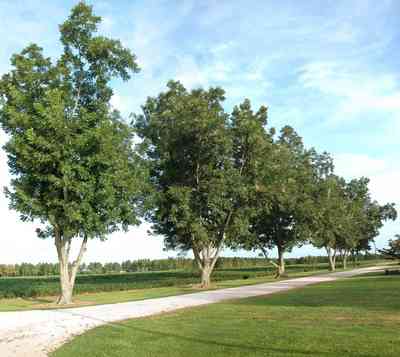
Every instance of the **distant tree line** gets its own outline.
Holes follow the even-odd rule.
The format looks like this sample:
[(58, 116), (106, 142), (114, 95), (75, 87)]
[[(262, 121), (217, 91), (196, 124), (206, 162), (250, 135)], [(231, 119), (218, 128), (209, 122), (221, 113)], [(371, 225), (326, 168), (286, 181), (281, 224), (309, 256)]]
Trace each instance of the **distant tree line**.
[[(166, 259), (150, 259), (128, 260), (121, 263), (117, 262), (102, 263), (98, 262), (84, 263), (79, 266), (78, 274), (98, 274), (121, 273), (138, 272), (183, 270), (188, 271), (193, 270), (197, 270), (197, 266), (195, 260), (188, 258), (170, 258)], [(39, 263), (35, 264), (29, 263), (23, 263), (19, 264), (0, 264), (0, 277), (48, 276), (57, 276), (60, 272), (58, 263)], [(220, 257), (216, 265), (215, 269), (234, 269), (257, 268), (266, 268), (266, 262), (264, 258), (248, 257)], [(295, 258), (286, 258), (287, 265), (304, 265), (308, 267), (320, 264), (329, 264), (328, 256), (306, 256)], [(382, 259), (384, 256), (377, 254), (367, 254), (358, 254), (353, 256), (353, 262), (361, 261)]]

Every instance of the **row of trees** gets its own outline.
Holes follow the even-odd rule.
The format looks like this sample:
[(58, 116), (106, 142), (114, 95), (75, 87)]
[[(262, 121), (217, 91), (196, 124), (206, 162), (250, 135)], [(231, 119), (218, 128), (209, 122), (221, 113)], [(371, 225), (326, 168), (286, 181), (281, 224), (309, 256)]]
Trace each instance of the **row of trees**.
[[(266, 255), (272, 247), (278, 248), (277, 275), (284, 274), (284, 253), (299, 245), (310, 242), (327, 250), (333, 270), (337, 253), (347, 258), (349, 252), (366, 249), (386, 219), (395, 219), (396, 213), (393, 203), (381, 206), (370, 198), (366, 178), (347, 182), (334, 174), (332, 159), (328, 154), (305, 148), (301, 138), (291, 127), (286, 126), (277, 134), (273, 128), (267, 129), (267, 107), (262, 107), (254, 112), (248, 99), (228, 113), (224, 108), (225, 92), (220, 88), (187, 90), (180, 82), (169, 81), (166, 92), (148, 99), (142, 108), (142, 113), (134, 116), (132, 125), (127, 124), (109, 103), (113, 93), (109, 83), (116, 78), (127, 80), (139, 70), (134, 54), (118, 41), (97, 35), (96, 30), (101, 19), (93, 14), (91, 7), (82, 2), (73, 8), (69, 17), (60, 27), (62, 53), (55, 62), (44, 56), (42, 48), (33, 44), (11, 58), (12, 70), (0, 79), (0, 123), (10, 139), (5, 146), (12, 179), (10, 189), (5, 191), (11, 207), (20, 212), (22, 221), (37, 220), (43, 224), (37, 231), (39, 237), (54, 239), (59, 262), (61, 290), (59, 303), (70, 303), (76, 275), (89, 239), (104, 239), (112, 232), (139, 224), (141, 216), (151, 222), (153, 233), (165, 236), (165, 248), (191, 252), (202, 274), (201, 285), (207, 287), (210, 283), (210, 277), (223, 248), (259, 250)], [(70, 252), (72, 241), (81, 238), (81, 246), (78, 256), (71, 261)], [(140, 144), (133, 146), (133, 135), (140, 137)]]
[(23, 263), (19, 264), (0, 264), (0, 277), (25, 276), (40, 276), (59, 275), (59, 265), (54, 263), (40, 263), (36, 264), (28, 263)]
[[(197, 263), (191, 258), (179, 258), (157, 259), (150, 259), (128, 260), (121, 262), (112, 262), (104, 263), (98, 262), (82, 263), (78, 270), (78, 274), (103, 274), (133, 272), (166, 271), (183, 270), (188, 271), (197, 270)], [(51, 276), (59, 275), (59, 263), (39, 263), (35, 264), (29, 263), (21, 263), (19, 264), (0, 264), (0, 277)], [(265, 259), (261, 257), (220, 257), (216, 264), (216, 269), (235, 269), (258, 268), (264, 269), (266, 265)], [(295, 265), (299, 268), (319, 268), (323, 264), (327, 264), (328, 260), (327, 256), (304, 256), (306, 257), (290, 258), (286, 259), (286, 263), (290, 265)], [(368, 254), (360, 254), (352, 257), (355, 264), (361, 261), (382, 259), (384, 255)]]
[(397, 218), (394, 203), (381, 205), (371, 199), (368, 187), (369, 180), (365, 177), (348, 181), (334, 174), (333, 160), (328, 153), (319, 154), (316, 150), (305, 148), (301, 138), (290, 126), (284, 126), (277, 135), (273, 128), (267, 130), (267, 110), (264, 106), (254, 112), (248, 99), (227, 114), (223, 108), (224, 92), (219, 88), (187, 90), (178, 82), (169, 82), (167, 91), (154, 98), (149, 98), (143, 108), (143, 114), (135, 117), (135, 127), (142, 140), (143, 158), (147, 161), (151, 181), (155, 188), (153, 199), (154, 209), (147, 211), (147, 219), (153, 223), (154, 232), (164, 236), (167, 248), (192, 251), (202, 274), (202, 285), (206, 287), (222, 247), (239, 248), (261, 251), (267, 259), (271, 248), (277, 248), (278, 260), (270, 262), (277, 267), (277, 277), (285, 273), (284, 254), (297, 246), (308, 243), (327, 250), (331, 270), (335, 270), (337, 254), (341, 256), (345, 266), (350, 253), (368, 250), (372, 241), (378, 234), (385, 220)]

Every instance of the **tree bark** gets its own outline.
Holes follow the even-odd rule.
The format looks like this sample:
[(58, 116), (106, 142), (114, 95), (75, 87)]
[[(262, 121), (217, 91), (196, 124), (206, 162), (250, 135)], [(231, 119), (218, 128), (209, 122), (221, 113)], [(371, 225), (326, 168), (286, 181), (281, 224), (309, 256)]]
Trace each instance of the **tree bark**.
[(347, 260), (350, 253), (349, 251), (345, 250), (343, 253), (342, 259), (343, 269), (347, 269)]
[(332, 248), (328, 247), (326, 247), (326, 249), (328, 256), (329, 261), (330, 271), (335, 271), (336, 269), (336, 250), (333, 250), (333, 252), (332, 252)]
[(278, 278), (284, 275), (285, 275), (285, 265), (284, 254), (284, 250), (282, 246), (278, 245), (277, 247), (278, 251), (278, 258), (277, 269), (276, 278)]
[(210, 267), (204, 267), (201, 272), (201, 287), (204, 288), (208, 288), (210, 285), (211, 281), (210, 276), (211, 278), (211, 272)]
[(70, 268), (69, 261), (69, 256), (71, 245), (71, 238), (64, 237), (61, 232), (57, 227), (55, 230), (55, 243), (57, 250), (58, 258), (60, 269), (60, 279), (61, 293), (56, 303), (62, 305), (73, 303), (72, 299), (74, 286), (78, 269), (87, 246), (87, 237), (85, 236), (83, 240), (76, 260), (72, 263)]
[(194, 254), (195, 259), (201, 272), (201, 288), (209, 288), (211, 281), (211, 276), (220, 252), (222, 244), (222, 241), (219, 247), (215, 248), (210, 244), (204, 247), (200, 251), (196, 244), (193, 243), (192, 249)]
[(343, 258), (343, 269), (347, 269), (347, 255), (344, 255)]

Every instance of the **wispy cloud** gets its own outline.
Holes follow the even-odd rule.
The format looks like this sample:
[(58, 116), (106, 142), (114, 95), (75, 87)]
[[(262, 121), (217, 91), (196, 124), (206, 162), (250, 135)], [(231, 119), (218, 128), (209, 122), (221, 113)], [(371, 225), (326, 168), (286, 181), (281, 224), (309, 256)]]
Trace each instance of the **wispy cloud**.
[(396, 114), (400, 109), (400, 87), (395, 75), (390, 73), (386, 74), (375, 74), (359, 72), (355, 68), (351, 71), (338, 64), (330, 62), (315, 62), (305, 65), (300, 72), (299, 81), (305, 89), (318, 91), (321, 95), (334, 97), (337, 102), (335, 110), (336, 112), (330, 119), (336, 123), (348, 120), (361, 119), (360, 115), (367, 112), (372, 111), (389, 114)]

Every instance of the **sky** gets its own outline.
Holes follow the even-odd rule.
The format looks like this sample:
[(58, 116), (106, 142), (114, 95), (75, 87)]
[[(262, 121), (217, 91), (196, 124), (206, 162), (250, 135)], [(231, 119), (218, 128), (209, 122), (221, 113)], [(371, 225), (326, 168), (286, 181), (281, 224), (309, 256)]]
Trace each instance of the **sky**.
[[(332, 153), (337, 173), (349, 179), (362, 176), (369, 177), (372, 197), (381, 203), (394, 202), (400, 207), (400, 140), (400, 28), (398, 24), (400, 1), (390, 0), (260, 1), (256, 0), (216, 1), (154, 1), (104, 0), (90, 1), (96, 14), (103, 17), (100, 33), (119, 39), (136, 54), (141, 71), (127, 83), (113, 82), (114, 95), (111, 103), (128, 118), (130, 113), (137, 113), (147, 97), (157, 95), (170, 79), (180, 80), (187, 88), (222, 86), (226, 91), (226, 110), (248, 97), (254, 106), (267, 105), (269, 109), (269, 126), (279, 128), (287, 124), (293, 126), (303, 138), (307, 146)], [(0, 75), (10, 70), (9, 61), (12, 54), (20, 51), (31, 42), (43, 46), (45, 54), (54, 58), (60, 53), (58, 25), (64, 21), (76, 1), (30, 0), (0, 0)], [(53, 242), (35, 237), (36, 223), (21, 223), (17, 213), (9, 210), (7, 199), (0, 195), (0, 263), (57, 261)], [(164, 252), (162, 237), (148, 236), (149, 225), (143, 224), (125, 233), (115, 233), (105, 242), (91, 241), (84, 261), (120, 261), (128, 259), (174, 257), (174, 252)], [(400, 232), (400, 220), (385, 225), (376, 241), (377, 248), (384, 247), (393, 235)], [(10, 180), (5, 152), (0, 150), (0, 187), (7, 186)], [(308, 245), (294, 250), (288, 257), (324, 253)], [(7, 141), (5, 133), (0, 132), (0, 146)], [(222, 255), (241, 255), (245, 253), (225, 251)]]

